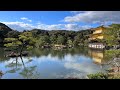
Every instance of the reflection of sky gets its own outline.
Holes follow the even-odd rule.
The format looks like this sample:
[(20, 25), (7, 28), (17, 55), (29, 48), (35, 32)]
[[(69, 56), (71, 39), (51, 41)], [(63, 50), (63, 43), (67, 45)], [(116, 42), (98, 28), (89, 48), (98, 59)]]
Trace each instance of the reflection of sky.
[[(32, 58), (32, 61), (28, 63), (27, 62), (29, 61), (27, 57), (26, 59), (25, 56), (23, 59), (26, 67), (33, 66), (37, 66), (37, 69), (40, 74), (40, 78), (52, 78), (73, 77), (77, 77), (81, 78), (87, 74), (91, 73), (95, 73), (96, 72), (101, 71), (100, 66), (97, 65), (92, 62), (91, 58), (90, 58), (83, 56), (77, 55), (73, 55), (73, 56), (69, 54), (65, 55), (63, 59), (61, 60), (60, 58), (51, 56), (51, 54), (47, 55), (49, 56), (34, 57), (30, 57), (31, 60)], [(0, 63), (0, 70), (4, 71), (4, 72), (10, 69), (11, 68), (5, 68), (5, 65), (9, 64), (14, 59), (10, 59), (10, 60), (3, 63)], [(12, 74), (7, 74), (3, 77), (6, 78), (22, 78), (18, 73), (14, 73), (14, 75)], [(20, 59), (19, 57), (18, 61), (22, 64), (21, 60)], [(20, 68), (23, 69), (23, 66)]]
[(100, 66), (98, 66), (94, 64), (93, 64), (91, 59), (84, 56), (75, 55), (73, 56), (69, 54), (67, 56), (66, 54), (63, 60), (60, 60), (60, 59), (56, 57), (52, 57), (51, 55), (46, 56), (48, 57), (43, 56), (38, 58), (34, 57), (36, 58), (32, 58), (36, 60), (37, 61), (35, 62), (40, 64), (40, 67), (44, 68), (45, 71), (44, 72), (46, 71), (48, 74), (48, 72), (51, 73), (52, 71), (53, 75), (59, 76), (60, 74), (60, 76), (64, 75), (69, 76), (69, 74), (72, 75), (76, 75), (78, 76), (83, 74), (81, 73), (90, 74), (88, 73), (93, 73), (98, 71), (102, 71), (100, 70)]

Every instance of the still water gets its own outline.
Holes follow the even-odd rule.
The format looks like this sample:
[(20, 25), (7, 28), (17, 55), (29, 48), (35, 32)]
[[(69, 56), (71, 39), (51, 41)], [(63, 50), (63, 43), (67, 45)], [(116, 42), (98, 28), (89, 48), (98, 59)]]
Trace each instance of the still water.
[(22, 57), (22, 60), (20, 57), (16, 59), (17, 58), (7, 58), (3, 56), (7, 53), (2, 49), (0, 49), (0, 72), (1, 70), (4, 74), (5, 75), (1, 76), (1, 79), (59, 79), (74, 78), (85, 79), (88, 73), (89, 74), (100, 72), (105, 72), (105, 69), (108, 67), (101, 63), (107, 62), (104, 59), (104, 55), (103, 51), (89, 50), (91, 49), (85, 48), (76, 48), (65, 50), (61, 50), (43, 49), (36, 49), (36, 48), (30, 51), (30, 55), (27, 57)]

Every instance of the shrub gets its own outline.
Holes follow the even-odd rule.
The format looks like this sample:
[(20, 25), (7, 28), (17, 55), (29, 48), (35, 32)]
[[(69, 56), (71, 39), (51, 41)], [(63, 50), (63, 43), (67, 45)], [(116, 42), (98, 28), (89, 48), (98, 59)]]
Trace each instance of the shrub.
[(100, 73), (92, 74), (87, 75), (88, 78), (91, 79), (108, 79), (108, 74), (106, 74), (99, 72)]

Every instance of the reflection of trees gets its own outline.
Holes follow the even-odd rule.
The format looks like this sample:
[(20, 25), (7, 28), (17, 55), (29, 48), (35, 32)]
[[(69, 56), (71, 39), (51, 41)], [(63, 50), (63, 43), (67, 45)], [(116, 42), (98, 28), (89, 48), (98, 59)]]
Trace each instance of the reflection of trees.
[(1, 72), (0, 70), (0, 80), (2, 78), (3, 74), (2, 70)]
[(60, 59), (63, 59), (65, 55), (70, 54), (73, 56), (74, 55), (83, 55), (89, 57), (88, 55), (88, 51), (87, 48), (79, 47), (81, 48), (76, 47), (78, 48), (70, 48), (62, 50), (58, 50), (48, 49), (36, 49), (36, 48), (31, 51), (32, 55), (31, 53), (31, 56), (41, 57), (39, 56), (48, 56), (50, 54), (52, 55), (50, 56), (57, 57)]
[[(17, 57), (16, 59), (12, 60), (12, 62), (11, 62), (7, 65), (5, 66), (11, 68), (10, 70), (6, 71), (6, 75), (8, 73), (15, 73), (19, 71), (19, 73), (23, 78), (28, 79), (35, 79), (39, 77), (39, 73), (36, 71), (36, 67), (38, 66), (31, 66), (27, 67), (24, 65), (27, 64), (33, 60), (28, 60), (25, 64), (24, 62), (23, 58), (21, 57)], [(17, 58), (21, 58), (19, 59)], [(21, 59), (21, 63), (20, 62)], [(22, 68), (23, 66), (23, 70)]]
[[(4, 67), (12, 68), (9, 70), (5, 72), (7, 73), (15, 73), (20, 70), (22, 65), (19, 63), (17, 59), (19, 58), (14, 59), (16, 60), (12, 60), (12, 62), (11, 62)], [(15, 62), (14, 63), (14, 61), (15, 61)]]
[(7, 52), (5, 52), (3, 48), (0, 48), (0, 62), (5, 62), (3, 61), (9, 60), (9, 57), (5, 57), (5, 56)]
[(50, 53), (52, 57), (58, 57), (61, 61), (63, 59), (65, 55), (65, 51), (57, 50), (53, 51), (55, 50), (51, 50)]
[(42, 49), (34, 48), (31, 52), (31, 56), (34, 56), (39, 57), (45, 55), (43, 56), (47, 56), (49, 53), (49, 49)]
[(19, 74), (21, 75), (26, 79), (39, 79), (40, 74), (36, 71), (36, 66), (32, 66), (28, 68), (24, 68)]

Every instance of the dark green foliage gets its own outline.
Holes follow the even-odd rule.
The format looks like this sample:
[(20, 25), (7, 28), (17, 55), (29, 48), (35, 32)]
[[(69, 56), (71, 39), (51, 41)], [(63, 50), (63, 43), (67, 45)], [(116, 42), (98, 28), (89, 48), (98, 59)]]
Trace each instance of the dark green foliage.
[(100, 72), (99, 73), (93, 74), (91, 74), (87, 75), (89, 79), (108, 79), (108, 74), (107, 74)]
[(64, 36), (60, 35), (61, 36), (58, 36), (57, 40), (57, 44), (65, 44), (65, 40)]
[(7, 37), (12, 38), (18, 38), (18, 35), (20, 35), (20, 32), (12, 30), (13, 31), (11, 31), (7, 33)]
[(111, 60), (116, 57), (120, 57), (120, 50), (105, 50), (104, 53), (105, 54), (104, 58), (107, 60)]
[(120, 24), (111, 24), (109, 28), (106, 28), (106, 29), (103, 34), (104, 34), (105, 38), (106, 45), (111, 46), (115, 45), (119, 45), (120, 43)]
[(55, 44), (60, 44), (67, 45), (71, 47), (72, 46), (77, 46), (81, 45), (88, 44), (89, 33), (90, 34), (93, 32), (90, 30), (76, 31), (59, 30), (54, 30), (50, 31), (37, 29), (34, 29), (29, 32), (33, 32), (32, 33), (35, 38), (37, 38), (37, 40), (35, 44), (35, 46), (39, 48), (40, 47), (44, 46), (45, 45), (51, 45), (51, 46)]
[(51, 44), (56, 44), (57, 42), (57, 36), (56, 35), (52, 35), (51, 37), (50, 35), (50, 40)]
[(36, 41), (35, 46), (38, 48), (43, 46), (46, 45), (50, 44), (50, 38), (46, 35), (42, 36), (39, 36)]
[(7, 37), (7, 33), (13, 30), (9, 28), (9, 27), (2, 23), (0, 23), (0, 44), (3, 43), (4, 38)]
[[(120, 79), (120, 75), (119, 72), (115, 74), (112, 74), (111, 72), (111, 75), (109, 70), (108, 72), (104, 73), (100, 72), (95, 74), (89, 74), (87, 75), (88, 79)], [(115, 73), (114, 70), (113, 73)]]
[[(35, 29), (28, 31), (19, 32), (11, 29), (7, 26), (1, 23), (0, 24), (0, 43), (2, 44), (6, 44), (6, 42), (4, 42), (4, 39), (7, 38), (19, 38), (19, 35), (26, 32), (31, 32), (32, 34), (32, 38), (30, 38), (32, 44), (33, 41), (35, 41), (34, 44), (36, 47), (43, 46), (47, 44), (48, 45), (60, 44), (71, 46), (78, 46), (82, 45), (87, 46), (89, 42), (88, 39), (90, 35), (94, 31), (90, 30), (85, 30), (75, 31), (59, 30), (55, 30), (49, 31), (47, 30)], [(103, 40), (98, 40), (96, 41), (101, 42), (109, 46), (118, 45), (120, 44), (120, 24), (113, 24), (108, 27), (110, 28), (106, 28), (106, 29), (103, 33), (105, 37)], [(28, 42), (25, 43), (28, 44)], [(35, 39), (32, 39), (33, 38)]]
[(6, 38), (4, 39), (5, 43), (4, 46), (8, 48), (9, 48), (13, 49), (11, 50), (16, 49), (16, 53), (20, 53), (21, 56), (22, 54), (23, 48), (25, 48), (29, 49), (33, 48), (33, 47), (36, 42), (36, 38), (33, 38), (33, 37), (32, 33), (28, 31), (29, 32), (24, 32), (19, 35), (18, 34), (18, 38)]
[[(4, 24), (0, 23), (0, 40), (1, 44), (6, 44), (6, 42), (3, 42), (5, 38), (16, 38), (18, 40), (22, 40), (19, 38), (19, 34), (20, 36), (21, 34), (27, 32), (31, 32), (32, 34), (32, 36), (33, 37), (29, 39), (31, 39), (32, 41), (31, 42), (35, 41), (34, 44), (34, 45), (38, 47), (41, 46), (48, 44), (51, 45), (58, 44), (69, 45), (69, 43), (71, 47), (71, 45), (74, 46), (82, 45), (82, 44), (87, 42), (89, 37), (88, 38), (89, 34), (93, 33), (90, 31), (92, 30), (87, 30), (75, 31), (59, 30), (53, 30), (51, 31), (38, 29), (28, 30), (30, 31), (24, 30), (23, 32), (19, 32), (11, 29), (7, 26)], [(32, 38), (35, 38), (37, 39), (33, 40), (35, 39), (32, 40)], [(27, 44), (28, 44), (28, 42), (24, 42)], [(23, 37), (22, 35), (21, 39)]]

